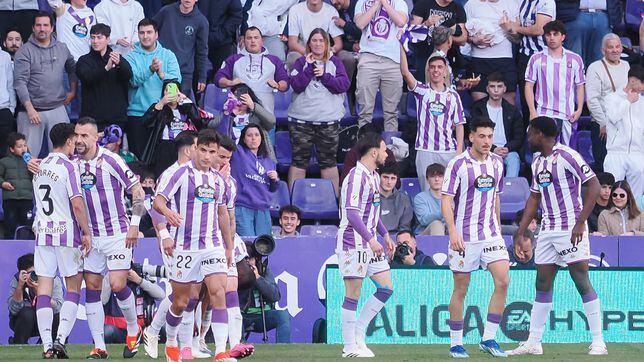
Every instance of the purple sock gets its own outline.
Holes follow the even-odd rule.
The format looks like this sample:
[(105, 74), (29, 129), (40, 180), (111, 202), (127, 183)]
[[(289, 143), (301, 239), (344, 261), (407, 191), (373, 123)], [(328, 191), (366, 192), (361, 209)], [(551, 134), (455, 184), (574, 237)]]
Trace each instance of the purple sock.
[(86, 289), (86, 303), (93, 303), (100, 302), (101, 299), (100, 298), (101, 291), (99, 290), (94, 290)]
[(45, 295), (39, 295), (37, 296), (36, 305), (36, 309), (49, 308), (51, 308), (51, 296)]
[(117, 298), (122, 301), (126, 300), (132, 293), (131, 289), (129, 287), (125, 286), (124, 288), (119, 291), (115, 293)]
[(226, 292), (226, 307), (229, 308), (239, 307), (239, 297), (237, 291), (232, 291), (230, 292)]

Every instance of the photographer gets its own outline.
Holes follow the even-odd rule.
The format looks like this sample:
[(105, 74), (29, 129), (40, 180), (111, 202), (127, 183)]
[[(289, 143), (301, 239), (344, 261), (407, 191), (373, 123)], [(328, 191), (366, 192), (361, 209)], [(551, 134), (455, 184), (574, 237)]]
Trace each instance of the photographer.
[[(39, 336), (39, 332), (37, 322), (37, 314), (35, 309), (38, 283), (38, 278), (34, 271), (34, 254), (30, 253), (19, 257), (17, 261), (18, 272), (11, 278), (8, 298), (7, 303), (10, 315), (9, 320), (9, 326), (14, 332), (14, 336), (8, 340), (10, 344), (27, 344), (29, 338)], [(51, 299), (52, 308), (54, 312), (54, 318), (52, 328), (52, 335), (56, 337), (59, 321), (59, 315), (60, 309), (63, 303), (63, 294), (62, 281), (57, 276), (54, 281)]]
[(256, 279), (253, 287), (246, 289), (240, 289), (238, 293), (242, 310), (243, 324), (245, 332), (251, 331), (255, 332), (259, 332), (263, 330), (260, 296), (262, 296), (265, 304), (264, 308), (266, 324), (266, 331), (275, 329), (277, 334), (276, 343), (290, 343), (291, 339), (290, 314), (285, 310), (276, 310), (274, 305), (281, 297), (280, 292), (274, 277), (270, 269), (267, 265), (262, 264), (261, 257), (255, 250), (252, 244), (247, 246), (248, 251), (250, 256), (248, 261)]
[[(150, 324), (156, 301), (161, 301), (165, 296), (165, 291), (158, 285), (152, 282), (148, 277), (156, 277), (144, 272), (141, 264), (132, 263), (131, 268), (128, 273), (128, 278), (127, 286), (132, 290), (135, 300), (137, 314), (138, 324), (141, 328)], [(115, 293), (112, 292), (109, 283), (109, 278), (104, 278), (101, 298), (104, 307), (105, 317), (105, 321), (104, 334), (106, 343), (125, 343), (127, 332), (127, 326), (126, 321), (118, 305)], [(151, 267), (146, 265), (147, 269)]]
[(415, 236), (410, 230), (404, 230), (397, 233), (396, 238), (396, 243), (397, 245), (395, 250), (394, 257), (391, 263), (392, 266), (401, 266), (403, 265), (420, 267), (421, 266), (431, 266), (436, 265), (430, 256), (426, 255), (419, 249), (418, 251)]

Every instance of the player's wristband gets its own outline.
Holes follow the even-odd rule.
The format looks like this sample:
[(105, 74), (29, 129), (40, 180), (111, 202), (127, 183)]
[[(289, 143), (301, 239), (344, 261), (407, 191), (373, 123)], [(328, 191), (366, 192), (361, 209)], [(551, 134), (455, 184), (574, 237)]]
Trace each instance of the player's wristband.
[(131, 227), (132, 226), (136, 226), (138, 227), (140, 223), (141, 217), (141, 216), (136, 215), (132, 215), (130, 222)]
[(162, 229), (164, 230), (159, 231), (159, 235), (161, 239), (162, 240), (170, 238), (170, 235), (168, 230), (166, 229)]

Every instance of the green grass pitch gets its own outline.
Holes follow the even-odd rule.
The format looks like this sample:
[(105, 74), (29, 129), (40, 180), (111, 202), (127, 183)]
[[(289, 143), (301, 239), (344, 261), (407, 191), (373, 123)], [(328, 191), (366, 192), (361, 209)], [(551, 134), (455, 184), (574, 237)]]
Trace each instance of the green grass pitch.
[[(587, 344), (556, 344), (544, 345), (544, 356), (535, 356), (509, 357), (513, 361), (570, 361), (574, 362), (589, 361), (617, 361), (621, 362), (644, 361), (644, 343), (642, 344), (608, 344), (609, 356), (587, 356)], [(248, 362), (257, 361), (325, 361), (340, 360), (341, 349), (340, 345), (308, 344), (272, 345), (256, 345), (256, 354), (246, 359)], [(447, 361), (452, 360), (447, 354), (448, 347), (444, 345), (370, 345), (377, 357), (373, 360), (384, 361)], [(1, 346), (0, 351), (0, 361), (41, 361), (41, 346)], [(89, 345), (70, 345), (67, 350), (71, 356), (70, 361), (82, 361), (91, 348)], [(481, 353), (476, 345), (466, 345), (471, 357), (468, 361), (492, 361), (494, 357)], [(122, 360), (122, 345), (108, 345), (109, 360)], [(146, 356), (142, 345), (138, 354), (133, 360), (152, 360)], [(160, 353), (157, 361), (164, 361), (165, 357), (160, 346)], [(505, 348), (513, 348), (517, 345), (501, 345)], [(212, 361), (212, 359), (205, 359), (202, 361)]]

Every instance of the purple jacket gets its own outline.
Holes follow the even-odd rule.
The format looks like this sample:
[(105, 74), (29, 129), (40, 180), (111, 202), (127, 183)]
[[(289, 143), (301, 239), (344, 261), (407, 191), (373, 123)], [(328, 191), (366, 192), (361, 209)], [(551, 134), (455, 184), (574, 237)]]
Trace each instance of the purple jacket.
[(258, 210), (268, 210), (272, 198), (271, 193), (277, 189), (277, 181), (273, 181), (267, 176), (267, 172), (276, 170), (276, 163), (268, 156), (262, 157), (258, 157), (249, 150), (240, 145), (231, 157), (231, 175), (238, 183), (236, 204), (248, 208)]

